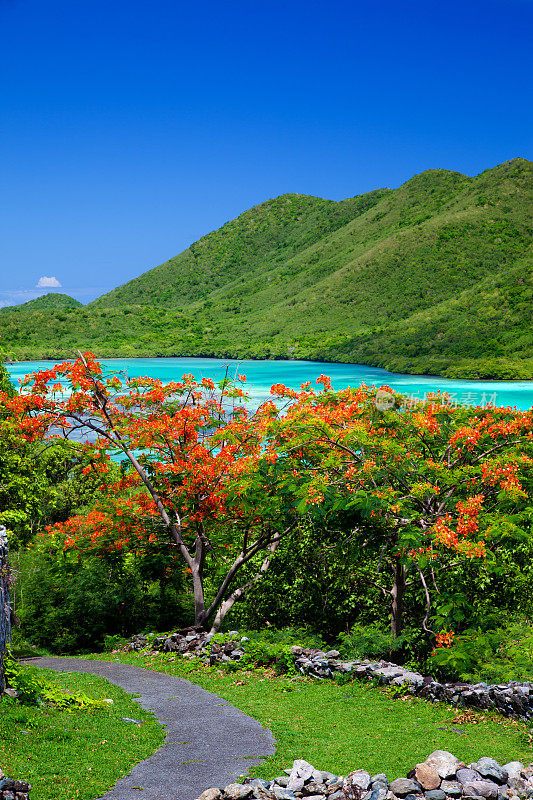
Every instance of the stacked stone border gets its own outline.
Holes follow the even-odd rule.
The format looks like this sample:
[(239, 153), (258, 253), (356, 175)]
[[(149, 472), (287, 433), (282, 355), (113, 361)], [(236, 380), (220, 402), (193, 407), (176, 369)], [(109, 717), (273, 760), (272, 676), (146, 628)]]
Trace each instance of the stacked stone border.
[[(533, 682), (510, 681), (504, 684), (490, 684), (484, 683), (470, 684), (462, 682), (440, 683), (432, 678), (383, 660), (376, 661), (366, 660), (343, 661), (336, 650), (325, 651), (295, 646), (290, 648), (296, 670), (302, 674), (321, 679), (332, 679), (340, 675), (350, 676), (377, 681), (382, 684), (405, 688), (405, 691), (433, 702), (442, 701), (458, 706), (468, 706), (479, 710), (496, 711), (505, 716), (527, 721), (533, 718)], [(134, 637), (127, 647), (129, 651), (148, 648), (165, 652), (175, 652), (185, 657), (197, 657), (212, 664), (238, 661), (245, 655), (247, 638), (239, 636), (238, 631), (231, 631), (224, 642), (211, 642), (212, 636), (204, 633), (174, 634), (167, 636), (155, 637), (140, 634)]]
[(22, 781), (14, 780), (7, 778), (0, 768), (0, 800), (29, 800), (29, 794), (31, 790), (31, 785)]
[(295, 760), (291, 769), (285, 770), (285, 774), (272, 780), (252, 779), (246, 778), (243, 784), (231, 784), (224, 789), (212, 788), (203, 792), (198, 800), (287, 800), (372, 800), (520, 800), (531, 797), (533, 793), (533, 764), (526, 768), (521, 762), (512, 762), (501, 766), (492, 758), (484, 757), (467, 766), (449, 752), (437, 750), (428, 756), (425, 762), (417, 764), (408, 774), (406, 778), (398, 778), (390, 782), (384, 773), (371, 776), (369, 772), (359, 769), (344, 777), (316, 769), (305, 760)]

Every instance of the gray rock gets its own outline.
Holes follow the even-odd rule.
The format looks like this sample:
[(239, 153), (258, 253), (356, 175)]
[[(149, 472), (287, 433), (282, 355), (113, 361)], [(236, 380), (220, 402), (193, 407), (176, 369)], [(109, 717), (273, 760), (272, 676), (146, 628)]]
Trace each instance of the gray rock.
[(364, 770), (360, 769), (353, 772), (346, 776), (344, 782), (347, 786), (349, 780), (349, 785), (354, 785), (359, 787), (362, 791), (367, 791), (370, 785), (371, 777), (369, 773)]
[(264, 789), (268, 789), (270, 784), (270, 782), (266, 780), (256, 778), (251, 780), (249, 785), (253, 787), (260, 787)]
[[(285, 788), (287, 787), (290, 779), (289, 777), (285, 775), (286, 776), (280, 776), (274, 779), (274, 781), (276, 784)], [(294, 788), (290, 786), (291, 790)]]
[(402, 675), (403, 671), (400, 667), (392, 666), (373, 669), (373, 673), (376, 677), (384, 682), (388, 682), (397, 677)]
[(481, 780), (469, 781), (463, 785), (463, 795), (471, 797), (481, 797), (486, 798), (489, 800), (496, 800), (499, 789), (498, 785), (491, 781)]
[(270, 789), (277, 799), (278, 800), (295, 800), (295, 796), (293, 792), (287, 788), (281, 787), (274, 785)]
[(339, 657), (340, 656), (340, 652), (336, 650), (331, 650), (327, 652), (326, 651), (325, 657), (328, 659), (335, 659)]
[(456, 773), (457, 779), (463, 785), (467, 783), (467, 782), (481, 780), (481, 775), (475, 770), (469, 767), (459, 768)]
[(442, 779), (447, 779), (454, 778), (459, 762), (455, 756), (447, 751), (437, 750), (429, 755), (425, 763), (433, 767)]
[(429, 790), (425, 792), (425, 796), (426, 800), (446, 800), (446, 794), (443, 790), (439, 789), (435, 789), (433, 790)]
[(253, 789), (253, 796), (255, 800), (270, 800), (273, 796), (270, 791), (269, 784), (267, 788), (260, 786), (255, 786)]
[(462, 784), (457, 781), (442, 781), (440, 787), (445, 794), (453, 798), (460, 797), (462, 793)]
[(514, 761), (506, 764), (501, 767), (508, 773), (508, 778), (521, 778), (521, 773), (525, 766), (520, 762)]
[(312, 776), (314, 771), (314, 767), (306, 761), (302, 759), (298, 759), (293, 762), (293, 768), (291, 772), (291, 777), (298, 777), (302, 778), (306, 781), (310, 780)]
[(477, 771), (481, 774), (482, 777), (493, 781), (499, 784), (503, 784), (506, 783), (509, 776), (507, 771), (502, 768), (493, 758), (483, 757), (478, 760), (476, 767)]
[(409, 793), (418, 794), (422, 791), (420, 784), (417, 782), (407, 778), (398, 778), (390, 783), (390, 790), (398, 797), (406, 797)]
[(304, 789), (304, 793), (307, 795), (313, 795), (322, 793), (325, 788), (324, 783), (317, 784), (314, 780), (310, 780), (312, 781), (307, 782)]
[(370, 794), (368, 796), (367, 800), (386, 800), (388, 792), (388, 783), (376, 782), (372, 787)]
[(388, 781), (387, 777), (385, 773), (379, 773), (371, 777), (371, 783), (372, 785), (376, 783), (384, 784), (388, 786)]
[(508, 786), (512, 789), (516, 790), (516, 792), (521, 793), (525, 792), (527, 788), (527, 782), (522, 778), (508, 778)]
[(286, 789), (287, 788), (294, 792), (298, 792), (302, 791), (305, 784), (304, 778), (296, 777), (290, 777), (286, 785)]
[(343, 791), (339, 789), (332, 793), (328, 796), (328, 800), (346, 800), (346, 796), (344, 792)]

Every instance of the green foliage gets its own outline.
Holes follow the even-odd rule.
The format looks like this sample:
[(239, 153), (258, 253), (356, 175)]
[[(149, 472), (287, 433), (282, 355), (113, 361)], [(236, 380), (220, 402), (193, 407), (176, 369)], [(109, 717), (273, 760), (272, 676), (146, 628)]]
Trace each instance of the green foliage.
[(348, 657), (357, 658), (379, 659), (383, 658), (393, 660), (401, 650), (407, 638), (405, 633), (396, 638), (392, 637), (390, 631), (377, 624), (365, 625), (358, 623), (352, 627), (349, 633), (341, 633), (339, 639), (345, 653)]
[[(433, 642), (420, 628), (413, 625), (404, 628), (401, 634), (395, 638), (391, 634), (389, 626), (380, 622), (368, 623), (356, 623), (348, 633), (340, 632), (338, 643), (339, 649), (347, 660), (355, 659), (384, 660), (403, 665), (410, 669), (419, 670), (425, 673), (433, 665), (428, 659)], [(416, 618), (414, 613), (409, 619)]]
[(118, 552), (94, 555), (87, 554), (82, 558), (68, 557), (50, 541), (43, 540), (39, 547), (12, 559), (13, 565), (22, 573), (15, 587), (15, 598), (24, 636), (34, 645), (48, 648), (55, 652), (70, 653), (111, 647), (116, 638), (133, 634), (149, 626), (158, 629), (166, 629), (185, 620), (188, 610), (188, 599), (183, 597), (181, 572), (176, 570), (167, 577), (165, 559), (156, 560), (151, 556), (135, 555)]
[(399, 371), (472, 378), (527, 379), (533, 376), (533, 340), (530, 334), (532, 287), (529, 214), (531, 163), (516, 158), (473, 178), (444, 170), (428, 170), (395, 190), (381, 190), (338, 202), (300, 195), (285, 195), (263, 203), (207, 235), (179, 255), (82, 308), (50, 308), (27, 304), (2, 311), (2, 339), (9, 353), (20, 359), (57, 357), (78, 346), (104, 356), (209, 356), (245, 358), (305, 358), (366, 363)]
[[(53, 293), (51, 292), (46, 294), (15, 307), (24, 311), (30, 311), (42, 309), (68, 309), (82, 307), (82, 303), (69, 296), (62, 293)], [(0, 313), (4, 313), (8, 310), (12, 310), (13, 307), (5, 307), (0, 309)]]
[(104, 652), (111, 652), (125, 645), (126, 643), (126, 638), (122, 636), (116, 634), (112, 635), (106, 634), (104, 637)]
[(75, 707), (83, 709), (103, 707), (103, 703), (90, 697), (83, 692), (66, 693), (53, 681), (47, 680), (35, 669), (21, 665), (8, 655), (5, 659), (5, 676), (8, 687), (15, 690), (18, 695), (18, 701), (25, 705), (38, 705), (44, 703), (50, 703), (59, 708)]
[[(25, 441), (7, 420), (0, 420), (0, 523), (6, 526), (10, 535), (11, 548), (27, 544), (33, 537), (38, 528), (66, 519), (77, 509), (90, 502), (97, 490), (97, 482), (93, 474), (83, 475), (83, 465), (76, 452), (76, 448), (67, 443), (59, 442), (46, 448), (42, 443), (33, 443)], [(118, 474), (118, 466), (111, 465), (108, 481)]]
[[(10, 397), (14, 396), (15, 392), (13, 385), (11, 382), (9, 374), (6, 369), (4, 365), (0, 362), (0, 392), (6, 392)], [(0, 349), (0, 354), (2, 352)]]
[(376, 569), (376, 559), (361, 548), (359, 539), (351, 534), (357, 522), (357, 516), (352, 513), (343, 514), (329, 513), (314, 521), (306, 519), (282, 541), (265, 576), (252, 590), (249, 596), (231, 612), (236, 625), (257, 629), (272, 626), (279, 629), (305, 627), (309, 631), (314, 631), (328, 641), (334, 641), (339, 632), (349, 630), (356, 620), (372, 621), (382, 616), (382, 601), (377, 590), (367, 581)]
[[(39, 527), (65, 520), (76, 509), (91, 501), (101, 481), (96, 481), (94, 471), (84, 475), (83, 466), (77, 446), (71, 442), (62, 441), (48, 442), (39, 441), (31, 442), (22, 436), (20, 428), (11, 413), (4, 408), (0, 414), (0, 523), (7, 527), (12, 549), (28, 543)], [(6, 391), (10, 397), (15, 397), (16, 393), (8, 377), (4, 367), (0, 364), (0, 391)], [(106, 480), (110, 482), (118, 475), (119, 467), (112, 463)]]
[[(512, 680), (533, 680), (533, 626), (529, 620), (510, 620), (506, 625), (490, 628), (490, 619), (485, 621), (485, 625), (476, 629), (467, 629), (454, 639), (450, 647), (440, 647), (435, 650), (430, 660), (434, 668), (443, 678), (473, 682), (484, 681), (490, 683), (502, 683)], [(496, 618), (492, 619), (493, 626)]]
[[(304, 629), (287, 628), (280, 630), (270, 627), (257, 631), (243, 631), (239, 633), (248, 640), (243, 644), (244, 654), (238, 662), (231, 662), (233, 671), (259, 667), (271, 667), (279, 674), (295, 674), (294, 658), (290, 647), (296, 645), (319, 649), (324, 648), (324, 643), (316, 634)], [(221, 643), (228, 639), (228, 634), (217, 634), (212, 638), (212, 643)]]

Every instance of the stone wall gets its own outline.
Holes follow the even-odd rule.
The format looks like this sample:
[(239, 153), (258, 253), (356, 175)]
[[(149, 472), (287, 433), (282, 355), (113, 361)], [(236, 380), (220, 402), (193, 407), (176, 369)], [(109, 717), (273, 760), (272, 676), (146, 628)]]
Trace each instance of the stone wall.
[(521, 762), (511, 762), (502, 766), (491, 758), (485, 757), (467, 766), (449, 752), (437, 750), (428, 756), (425, 762), (417, 764), (405, 777), (396, 778), (390, 782), (384, 773), (373, 775), (363, 769), (358, 769), (346, 776), (338, 776), (330, 772), (320, 771), (304, 760), (295, 760), (291, 769), (285, 770), (285, 774), (271, 780), (245, 778), (244, 784), (231, 784), (224, 789), (212, 788), (204, 791), (198, 800), (239, 800), (246, 798), (260, 800), (344, 800), (521, 800), (533, 797), (533, 764), (526, 768)]
[[(493, 684), (441, 683), (428, 676), (423, 675), (386, 661), (355, 660), (345, 661), (339, 658), (340, 654), (337, 650), (325, 651), (295, 646), (291, 648), (295, 667), (300, 673), (322, 679), (332, 679), (339, 675), (353, 676), (395, 686), (404, 686), (407, 692), (432, 701), (444, 701), (454, 705), (467, 706), (481, 710), (496, 711), (506, 716), (524, 720), (533, 719), (533, 684), (525, 681), (511, 681), (505, 684)], [(135, 636), (128, 646), (130, 650), (139, 650), (148, 647), (157, 650), (178, 653), (185, 657), (196, 656), (211, 663), (239, 661), (246, 652), (246, 637), (240, 637), (236, 630), (227, 634), (226, 641), (213, 643), (209, 634), (192, 633), (185, 635), (178, 633), (165, 637), (148, 637), (141, 635)]]
[(31, 786), (24, 782), (10, 779), (5, 776), (0, 768), (0, 800), (29, 800), (29, 794), (31, 790)]

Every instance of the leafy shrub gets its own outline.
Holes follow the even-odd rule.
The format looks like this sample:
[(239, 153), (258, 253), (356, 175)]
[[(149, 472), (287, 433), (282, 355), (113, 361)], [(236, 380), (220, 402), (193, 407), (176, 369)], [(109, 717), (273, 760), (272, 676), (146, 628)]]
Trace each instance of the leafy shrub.
[(351, 629), (349, 633), (340, 633), (339, 638), (340, 644), (346, 656), (354, 658), (383, 659), (392, 659), (395, 653), (401, 651), (404, 641), (404, 635), (393, 638), (389, 630), (385, 630), (378, 624), (365, 625), (357, 622)]
[(485, 681), (489, 683), (501, 683), (513, 680), (533, 680), (533, 624), (527, 620), (512, 620), (505, 625), (491, 630), (482, 629), (468, 630), (454, 638), (451, 646), (437, 648), (430, 659), (441, 679), (458, 679), (470, 682)]
[(16, 586), (17, 612), (20, 618), (24, 637), (35, 645), (48, 648), (53, 652), (68, 653), (101, 649), (104, 645), (105, 637), (123, 637), (149, 628), (166, 629), (178, 625), (186, 618), (188, 598), (184, 597), (181, 587), (182, 574), (177, 571), (167, 577), (164, 562), (158, 563), (155, 556), (149, 564), (145, 554), (110, 553), (105, 557), (85, 555), (83, 559), (70, 559), (47, 542), (44, 550), (24, 553), (16, 560), (21, 577)]
[(50, 703), (60, 708), (74, 707), (83, 708), (94, 708), (103, 706), (103, 702), (95, 700), (82, 692), (70, 693), (65, 693), (54, 683), (40, 676), (32, 669), (21, 665), (9, 656), (5, 660), (5, 675), (8, 687), (17, 691), (19, 702), (25, 705), (38, 705), (44, 703)]
[(368, 577), (375, 572), (375, 561), (361, 552), (351, 532), (358, 521), (353, 514), (329, 514), (318, 522), (306, 520), (282, 541), (265, 576), (232, 612), (232, 625), (254, 629), (262, 629), (265, 634), (273, 627), (303, 631), (308, 628), (327, 641), (334, 642), (339, 632), (348, 630), (357, 621), (370, 622), (383, 617), (383, 605), (379, 591), (370, 585)]
[[(326, 646), (319, 637), (304, 629), (287, 628), (280, 630), (270, 627), (260, 631), (253, 631), (239, 632), (240, 636), (247, 640), (243, 643), (244, 656), (237, 662), (231, 662), (227, 665), (236, 669), (251, 667), (272, 667), (280, 674), (295, 673), (294, 658), (290, 647), (294, 645), (323, 650)], [(216, 634), (211, 641), (211, 644), (219, 644), (229, 639), (228, 634)]]

